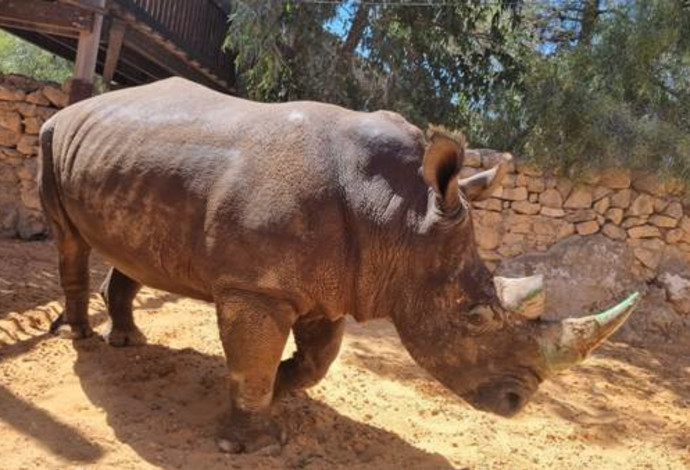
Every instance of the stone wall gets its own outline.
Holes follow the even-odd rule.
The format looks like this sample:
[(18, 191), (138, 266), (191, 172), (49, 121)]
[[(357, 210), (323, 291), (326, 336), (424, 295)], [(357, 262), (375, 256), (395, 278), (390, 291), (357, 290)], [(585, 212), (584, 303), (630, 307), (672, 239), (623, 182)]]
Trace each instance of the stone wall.
[(47, 231), (41, 214), (36, 182), (36, 173), (38, 149), (38, 133), (42, 124), (67, 103), (67, 95), (63, 87), (55, 83), (41, 82), (19, 75), (0, 75), (0, 237), (18, 237), (24, 239), (32, 239), (44, 236)]
[[(633, 251), (640, 274), (646, 277), (653, 276), (665, 252), (672, 248), (679, 256), (690, 260), (690, 204), (681, 182), (662, 180), (652, 173), (637, 172), (621, 168), (612, 168), (570, 179), (554, 176), (534, 166), (518, 162), (513, 165), (502, 186), (487, 200), (474, 203), (474, 217), (477, 242), (482, 256), (493, 267), (503, 260), (531, 252), (544, 252), (560, 241), (573, 236), (587, 237), (600, 233), (613, 240), (627, 244)], [(462, 176), (467, 176), (492, 166), (501, 156), (492, 150), (469, 150)]]

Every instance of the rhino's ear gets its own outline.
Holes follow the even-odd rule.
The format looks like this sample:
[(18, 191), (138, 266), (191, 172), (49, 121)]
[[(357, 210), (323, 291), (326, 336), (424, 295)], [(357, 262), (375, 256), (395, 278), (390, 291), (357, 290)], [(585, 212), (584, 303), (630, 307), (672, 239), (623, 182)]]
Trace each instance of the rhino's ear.
[(464, 138), (458, 134), (451, 134), (440, 130), (434, 129), (429, 132), (428, 143), (423, 162), (423, 176), (425, 181), (435, 192), (444, 212), (453, 211), (460, 205), (460, 195), (458, 189), (458, 177), (464, 158)]
[(468, 199), (472, 201), (480, 201), (489, 197), (501, 183), (510, 166), (513, 157), (508, 153), (501, 154), (501, 160), (497, 165), (490, 169), (476, 174), (470, 177), (459, 180), (460, 188)]

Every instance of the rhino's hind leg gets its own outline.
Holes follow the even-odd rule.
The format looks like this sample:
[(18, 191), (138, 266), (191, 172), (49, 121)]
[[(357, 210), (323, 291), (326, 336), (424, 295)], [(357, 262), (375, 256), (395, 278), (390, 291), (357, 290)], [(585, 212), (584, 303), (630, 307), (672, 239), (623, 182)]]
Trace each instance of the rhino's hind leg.
[(316, 319), (299, 321), (292, 327), (297, 349), (292, 358), (284, 361), (280, 364), (274, 393), (277, 398), (291, 391), (307, 388), (316, 385), (326, 374), (330, 365), (334, 361), (338, 354), (344, 333), (345, 319), (343, 318), (333, 321), (327, 318)]
[(146, 344), (146, 339), (144, 335), (135, 325), (133, 315), (133, 303), (134, 299), (141, 288), (141, 284), (122, 273), (115, 268), (111, 268), (108, 273), (101, 287), (101, 294), (107, 307), (110, 318), (110, 324), (108, 329), (103, 335), (104, 340), (112, 346), (120, 347), (125, 346), (134, 346)]
[(270, 417), (270, 411), (276, 374), (284, 347), (296, 315), (292, 306), (287, 302), (251, 292), (233, 291), (216, 295), (219, 329), (228, 367), (228, 378), (230, 398), (229, 419), (222, 424), (220, 446), (222, 450), (230, 452), (277, 452), (286, 440), (281, 425)]
[(63, 312), (53, 323), (50, 328), (51, 332), (64, 338), (73, 339), (83, 339), (91, 336), (93, 332), (89, 324), (88, 315), (89, 287), (89, 263), (90, 247), (77, 235), (63, 233), (58, 227), (52, 227), (58, 249), (60, 283), (65, 295), (65, 308)]

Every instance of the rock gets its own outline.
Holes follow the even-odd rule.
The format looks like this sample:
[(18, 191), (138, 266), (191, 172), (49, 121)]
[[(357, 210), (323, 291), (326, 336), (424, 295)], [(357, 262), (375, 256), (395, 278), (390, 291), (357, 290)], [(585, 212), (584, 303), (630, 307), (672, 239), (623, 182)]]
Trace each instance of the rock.
[(609, 188), (602, 186), (596, 186), (593, 190), (593, 199), (594, 201), (598, 201), (604, 197), (605, 197), (613, 193), (613, 192), (614, 191)]
[(593, 198), (591, 186), (586, 185), (582, 184), (579, 184), (574, 187), (564, 204), (565, 208), (577, 209), (584, 208), (590, 208), (592, 204), (592, 198)]
[(21, 138), (21, 134), (2, 127), (0, 127), (0, 146), (8, 146), (6, 147), (14, 146), (18, 143)]
[(565, 216), (565, 211), (561, 209), (554, 208), (543, 206), (542, 206), (540, 210), (540, 214), (544, 216), (556, 218), (560, 218)]
[(524, 248), (520, 245), (502, 245), (498, 250), (499, 254), (504, 258), (511, 258), (520, 255), (524, 253)]
[(37, 135), (38, 134), (43, 123), (43, 120), (37, 117), (30, 117), (23, 120), (24, 128), (24, 132), (27, 134)]
[(655, 173), (644, 173), (642, 174), (636, 174), (634, 180), (633, 178), (632, 187), (637, 191), (653, 195), (659, 197), (665, 197), (667, 193), (665, 182), (660, 179)]
[(629, 189), (624, 189), (617, 192), (611, 197), (611, 205), (612, 207), (625, 209), (629, 207), (632, 197), (632, 191)]
[[(42, 91), (46, 98), (55, 106), (59, 108), (63, 108), (67, 106), (68, 102), (68, 94), (56, 87), (49, 87), (44, 87)], [(481, 166), (481, 159), (478, 152), (468, 150), (465, 154), (465, 160), (464, 164), (468, 166), (476, 166), (469, 163), (472, 162), (479, 161), (479, 166)], [(471, 152), (473, 156), (469, 157)]]
[(598, 232), (600, 227), (596, 221), (592, 220), (593, 221), (582, 222), (575, 225), (578, 234), (583, 235), (590, 235)]
[(626, 189), (630, 187), (631, 181), (631, 173), (629, 170), (620, 168), (609, 168), (601, 171), (599, 184), (612, 189)]
[(516, 212), (520, 214), (535, 215), (539, 213), (541, 206), (538, 204), (531, 203), (527, 201), (516, 201), (511, 204), (511, 208)]
[(650, 223), (658, 227), (663, 228), (673, 228), (677, 226), (679, 221), (674, 218), (662, 215), (653, 215), (649, 220)]
[(561, 194), (558, 190), (554, 189), (548, 189), (539, 195), (539, 203), (543, 206), (551, 208), (560, 209), (563, 205), (563, 200)]
[(1, 205), (0, 206), (0, 237), (4, 237), (11, 238), (16, 236), (17, 232), (17, 227), (19, 216), (17, 210), (12, 203), (6, 203)]
[(476, 201), (472, 203), (473, 207), (478, 209), (494, 211), (499, 212), (502, 210), (502, 201), (498, 199), (494, 198), (489, 198), (482, 201)]
[(34, 104), (20, 102), (15, 104), (16, 111), (17, 109), (23, 117), (32, 117), (36, 116), (38, 107)]
[(528, 200), (529, 202), (537, 204), (539, 200), (539, 194), (537, 193), (529, 193)]
[(25, 100), (27, 94), (21, 90), (14, 88), (0, 85), (0, 100), (5, 101), (16, 101), (20, 102)]
[(18, 234), (21, 239), (28, 240), (32, 240), (44, 238), (47, 233), (47, 229), (44, 221), (38, 213), (30, 213), (26, 214), (22, 214), (19, 221), (17, 229), (18, 229)]
[(494, 167), (500, 163), (506, 161), (508, 158), (508, 174), (512, 174), (515, 173), (515, 158), (513, 158), (511, 154), (498, 152), (494, 150), (490, 149), (474, 149), (480, 153), (482, 160), (482, 168), (489, 169)]
[(565, 218), (567, 222), (577, 223), (586, 221), (590, 221), (596, 219), (596, 213), (591, 209), (583, 209), (581, 210), (574, 211), (567, 213)]
[(28, 135), (24, 134), (17, 143), (17, 150), (26, 155), (33, 155), (38, 153), (38, 137), (34, 135)]
[(661, 237), (661, 233), (658, 228), (652, 225), (641, 225), (628, 229), (628, 236), (633, 239), (644, 238)]
[(527, 188), (529, 192), (534, 193), (539, 193), (543, 192), (546, 188), (545, 182), (543, 178), (539, 177), (535, 177), (529, 176), (531, 177), (527, 177)]
[(28, 181), (24, 180), (21, 184), (21, 200), (26, 207), (32, 209), (41, 210), (41, 205), (38, 192), (38, 188), (37, 184), (33, 181)]
[(512, 201), (523, 201), (527, 199), (528, 195), (527, 189), (523, 187), (511, 188), (506, 188), (504, 187), (499, 196), (500, 199)]
[(683, 215), (683, 207), (679, 201), (672, 202), (664, 209), (663, 214), (667, 216), (672, 217), (676, 219), (681, 219)]
[(652, 250), (645, 248), (638, 247), (633, 249), (633, 252), (636, 258), (645, 266), (652, 270), (656, 270), (661, 260), (661, 252)]
[(525, 234), (531, 232), (532, 222), (531, 217), (525, 215), (515, 214), (510, 214), (504, 221), (504, 226), (509, 232), (514, 233), (520, 233)]
[(544, 319), (549, 320), (561, 319), (573, 315), (581, 316), (596, 310), (602, 310), (609, 307), (629, 293), (645, 286), (632, 273), (634, 262), (632, 251), (626, 244), (613, 241), (601, 235), (594, 235), (587, 237), (571, 237), (553, 246), (545, 253), (530, 253), (512, 260), (505, 260), (498, 268), (498, 275), (512, 277), (543, 274), (547, 291)]
[(26, 98), (26, 102), (43, 106), (49, 106), (50, 104), (49, 100), (43, 95), (40, 90), (34, 92), (27, 95)]
[(648, 218), (646, 217), (627, 217), (622, 224), (622, 227), (626, 229), (629, 228), (646, 224), (648, 222)]
[(47, 120), (51, 117), (58, 112), (58, 109), (49, 107), (37, 107), (36, 110), (36, 115), (44, 120)]
[(682, 240), (684, 237), (684, 231), (680, 229), (672, 229), (674, 230), (670, 230), (666, 233), (665, 238), (666, 243), (671, 244), (675, 244)]
[(9, 74), (4, 77), (4, 82), (11, 87), (17, 89), (21, 90), (27, 93), (34, 91), (40, 86), (37, 80), (34, 79), (21, 74)]
[(640, 194), (632, 203), (628, 210), (627, 214), (632, 216), (636, 216), (651, 215), (654, 211), (654, 198), (646, 194)]
[(623, 210), (619, 208), (611, 208), (606, 211), (605, 218), (610, 221), (616, 225), (620, 225), (620, 224), (623, 219)]
[(666, 200), (661, 198), (654, 198), (654, 212), (658, 213), (662, 213), (668, 205), (669, 201)]
[(674, 309), (679, 315), (690, 316), (690, 263), (684, 261), (678, 256), (668, 256), (664, 259), (660, 269), (660, 274), (657, 279), (660, 285), (664, 290), (667, 298), (672, 305)]
[(546, 176), (544, 182), (545, 180), (545, 188), (548, 189), (555, 189), (557, 185), (557, 179), (551, 176)]
[(560, 193), (563, 200), (567, 199), (571, 192), (574, 186), (574, 184), (570, 179), (561, 178), (557, 180), (556, 190)]
[(611, 223), (606, 223), (602, 228), (602, 233), (608, 237), (614, 240), (624, 240), (627, 238), (627, 234), (625, 230)]
[(606, 197), (605, 197), (597, 201), (594, 205), (594, 209), (597, 213), (602, 215), (606, 213), (606, 212), (609, 208), (611, 204), (610, 198)]
[(530, 176), (538, 177), (543, 175), (543, 171), (533, 162), (517, 162), (516, 165), (517, 172), (525, 175)]
[(686, 233), (690, 233), (690, 216), (684, 216), (680, 221), (680, 228), (684, 230)]
[(0, 127), (4, 128), (12, 132), (20, 134), (22, 133), (22, 121), (21, 117), (18, 112), (14, 111), (5, 111), (0, 113)]
[(502, 220), (501, 216), (498, 212), (484, 211), (475, 211), (473, 215), (475, 223), (475, 235), (476, 241), (479, 247), (485, 250), (493, 250), (499, 246), (499, 231)]
[(17, 177), (21, 180), (35, 181), (37, 174), (37, 159), (33, 158), (31, 159), (23, 159), (23, 164), (16, 170)]

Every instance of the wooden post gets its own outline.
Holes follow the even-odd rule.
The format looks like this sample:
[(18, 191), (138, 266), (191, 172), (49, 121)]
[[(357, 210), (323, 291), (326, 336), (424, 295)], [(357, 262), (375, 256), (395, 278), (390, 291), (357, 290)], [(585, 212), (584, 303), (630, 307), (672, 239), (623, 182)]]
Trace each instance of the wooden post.
[(119, 58), (124, 39), (126, 29), (126, 25), (123, 22), (113, 19), (110, 26), (108, 43), (106, 57), (103, 72), (103, 80), (106, 90), (110, 90), (111, 83), (113, 79)]
[[(80, 32), (74, 72), (70, 90), (69, 103), (71, 104), (87, 98), (91, 96), (93, 91), (93, 85), (100, 40), (103, 19), (103, 15), (99, 13), (93, 13), (94, 17), (93, 24), (91, 30), (83, 30)], [(81, 0), (82, 4), (103, 9), (105, 6), (105, 0)]]

